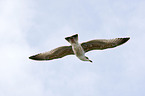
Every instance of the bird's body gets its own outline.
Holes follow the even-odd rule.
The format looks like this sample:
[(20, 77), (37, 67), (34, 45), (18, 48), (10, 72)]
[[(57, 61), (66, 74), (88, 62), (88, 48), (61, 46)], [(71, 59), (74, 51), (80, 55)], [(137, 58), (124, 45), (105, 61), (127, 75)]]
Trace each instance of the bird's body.
[(110, 39), (106, 40), (108, 39), (99, 39), (93, 40), (86, 42), (80, 44), (78, 41), (78, 34), (68, 37), (64, 38), (72, 45), (70, 46), (63, 46), (59, 47), (47, 52), (38, 54), (30, 57), (28, 58), (35, 60), (50, 60), (54, 59), (61, 58), (67, 55), (73, 55), (73, 54), (77, 56), (80, 60), (84, 61), (88, 61), (92, 62), (89, 58), (85, 56), (85, 53), (92, 50), (101, 50), (109, 48), (113, 48), (122, 44), (126, 42), (130, 39), (129, 37), (125, 38), (120, 38)]
[(77, 57), (80, 57), (84, 55), (85, 53), (82, 47), (79, 43), (75, 44), (72, 44), (72, 48), (74, 53)]
[(78, 35), (77, 34), (70, 37), (66, 37), (65, 39), (71, 44), (72, 48), (72, 49), (74, 53), (80, 60), (84, 61), (88, 61), (92, 62), (92, 61), (88, 59), (89, 58), (85, 56), (85, 52), (81, 45), (79, 44), (78, 39)]

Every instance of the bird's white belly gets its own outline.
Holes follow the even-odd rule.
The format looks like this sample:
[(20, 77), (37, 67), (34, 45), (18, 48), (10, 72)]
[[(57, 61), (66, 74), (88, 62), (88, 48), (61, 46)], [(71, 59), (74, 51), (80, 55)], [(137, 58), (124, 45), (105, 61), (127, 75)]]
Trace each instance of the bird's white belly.
[(76, 56), (79, 57), (85, 56), (84, 55), (85, 53), (82, 47), (80, 46), (82, 45), (75, 45), (73, 46), (72, 47), (73, 51)]

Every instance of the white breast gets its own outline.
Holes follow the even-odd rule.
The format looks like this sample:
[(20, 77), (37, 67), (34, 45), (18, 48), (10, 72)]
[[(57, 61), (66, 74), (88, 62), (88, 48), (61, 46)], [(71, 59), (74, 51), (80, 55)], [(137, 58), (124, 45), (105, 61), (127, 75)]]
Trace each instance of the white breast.
[(72, 47), (73, 51), (78, 58), (84, 56), (85, 53), (81, 45), (79, 44), (73, 44)]

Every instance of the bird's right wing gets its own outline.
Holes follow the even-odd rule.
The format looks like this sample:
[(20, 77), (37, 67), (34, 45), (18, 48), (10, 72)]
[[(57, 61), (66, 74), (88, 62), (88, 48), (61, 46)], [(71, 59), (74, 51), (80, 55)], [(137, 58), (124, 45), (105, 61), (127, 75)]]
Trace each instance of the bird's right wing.
[(83, 48), (85, 52), (87, 52), (93, 50), (101, 50), (109, 48), (113, 48), (122, 44), (126, 42), (131, 38), (128, 37), (126, 38), (122, 38), (108, 39), (109, 40), (105, 39), (99, 39), (93, 40), (86, 42), (82, 43), (81, 45)]
[(72, 46), (61, 46), (63, 47), (59, 47), (47, 52), (38, 54), (36, 55), (30, 56), (29, 59), (38, 60), (50, 60), (54, 59), (61, 58), (67, 55), (73, 55), (74, 54), (72, 48)]

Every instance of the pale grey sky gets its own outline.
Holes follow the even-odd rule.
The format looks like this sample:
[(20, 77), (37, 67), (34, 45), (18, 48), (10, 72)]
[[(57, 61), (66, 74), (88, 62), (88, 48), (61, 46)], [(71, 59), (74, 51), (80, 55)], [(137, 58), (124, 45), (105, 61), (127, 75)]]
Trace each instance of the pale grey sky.
[[(144, 43), (145, 39), (145, 0), (1, 0), (0, 3), (0, 50), (1, 55), (0, 56), (0, 96), (144, 96), (145, 92), (144, 90), (145, 88), (145, 55), (144, 51), (145, 47)], [(59, 46), (66, 45), (70, 44), (64, 39), (66, 36), (70, 36), (77, 33), (79, 34), (79, 41), (81, 42), (93, 39), (101, 38), (106, 39), (131, 36), (131, 39), (125, 44), (116, 48), (100, 51), (93, 51), (86, 54), (93, 62), (93, 64), (86, 62), (81, 61), (74, 56), (68, 56), (60, 59), (49, 61), (40, 62), (27, 59), (30, 56), (42, 52), (48, 51)]]

